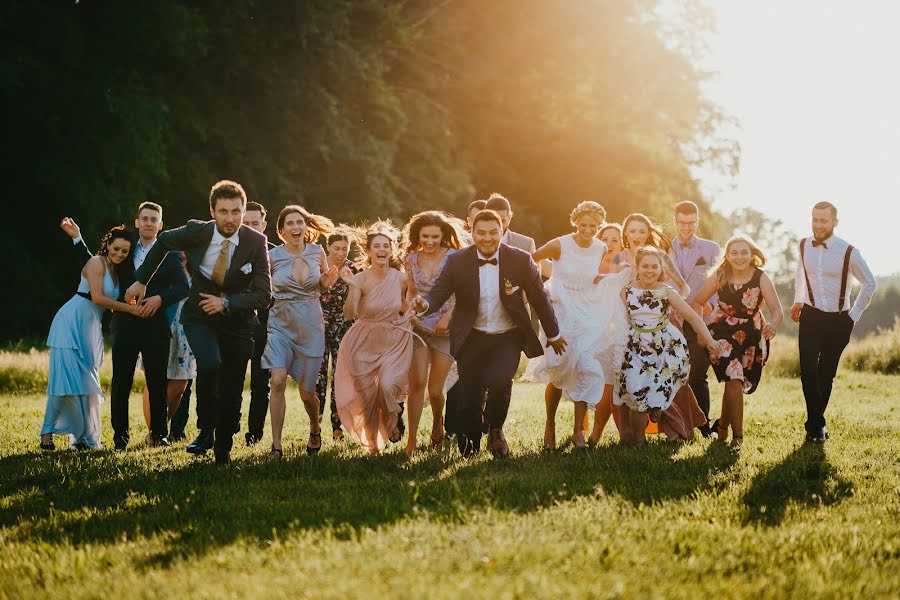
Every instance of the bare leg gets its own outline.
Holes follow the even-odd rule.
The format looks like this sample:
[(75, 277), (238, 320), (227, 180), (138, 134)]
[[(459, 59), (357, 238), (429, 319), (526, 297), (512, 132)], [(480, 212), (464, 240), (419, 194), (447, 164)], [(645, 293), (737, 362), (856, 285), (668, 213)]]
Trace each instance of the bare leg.
[(647, 414), (635, 411), (629, 411), (630, 424), (632, 429), (632, 433), (634, 437), (634, 442), (638, 444), (644, 444), (646, 440)]
[(584, 433), (583, 424), (587, 417), (587, 402), (579, 401), (574, 402), (574, 403), (574, 411), (575, 415), (573, 433), (573, 444), (576, 449), (583, 449), (587, 447), (584, 438)]
[(730, 405), (727, 384), (725, 390), (723, 393), (720, 415), (716, 432), (718, 441), (726, 442), (731, 415), (729, 409)]
[(181, 401), (181, 398), (187, 386), (188, 380), (168, 380), (167, 385), (167, 404), (168, 412), (167, 417), (170, 421), (177, 411)]
[(409, 392), (407, 404), (408, 410), (408, 421), (407, 444), (405, 450), (406, 456), (412, 456), (416, 449), (417, 433), (423, 409), (425, 389), (431, 353), (429, 346), (422, 346), (417, 343), (413, 356), (409, 376)]
[(431, 367), (428, 382), (428, 396), (433, 416), (431, 440), (433, 446), (438, 445), (443, 439), (444, 435), (443, 416), (445, 403), (444, 386), (448, 375), (453, 364), (452, 359), (437, 351), (431, 351)]
[(272, 448), (276, 450), (282, 450), (282, 434), (286, 410), (285, 393), (287, 378), (287, 373), (286, 369), (273, 369), (270, 371), (271, 381), (271, 388), (269, 402), (273, 440), (272, 444)]
[(612, 385), (605, 385), (602, 397), (595, 410), (594, 426), (590, 438), (590, 442), (594, 444), (598, 443), (602, 436), (604, 430), (612, 414), (612, 393), (613, 389)]
[[(321, 429), (319, 415), (319, 401), (314, 389), (310, 391), (305, 390), (298, 385), (299, 394), (310, 421), (310, 442), (307, 446), (308, 451), (311, 449), (318, 450), (321, 446)], [(282, 425), (283, 423), (283, 413), (282, 415)]]
[(733, 441), (743, 439), (743, 382), (739, 380), (726, 381), (723, 403), (727, 401), (728, 407), (729, 419), (732, 430)]
[(561, 397), (562, 391), (551, 384), (548, 384), (545, 389), (545, 401), (546, 419), (544, 437), (544, 449), (555, 449), (556, 445), (555, 424), (555, 417)]

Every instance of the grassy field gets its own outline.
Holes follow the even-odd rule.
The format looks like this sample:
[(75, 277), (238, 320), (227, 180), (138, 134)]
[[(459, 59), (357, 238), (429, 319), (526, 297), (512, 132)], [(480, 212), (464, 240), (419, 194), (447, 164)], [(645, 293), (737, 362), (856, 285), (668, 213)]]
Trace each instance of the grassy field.
[[(449, 450), (422, 452), (410, 462), (403, 459), (400, 446), (371, 459), (352, 446), (327, 441), (322, 454), (309, 458), (302, 451), (307, 436), (296, 392), (289, 399), (285, 462), (265, 464), (266, 448), (237, 448), (231, 468), (186, 455), (183, 442), (170, 449), (149, 449), (138, 443), (128, 453), (59, 451), (41, 455), (36, 450), (44, 400), (36, 396), (0, 398), (0, 597), (91, 598), (186, 596), (197, 598), (246, 597), (370, 598), (519, 597), (629, 598), (886, 598), (900, 595), (900, 377), (846, 372), (839, 377), (829, 415), (832, 438), (825, 446), (802, 446), (803, 403), (798, 380), (770, 378), (747, 403), (744, 448), (739, 454), (704, 440), (684, 445), (655, 440), (646, 448), (621, 447), (611, 423), (601, 445), (586, 455), (575, 454), (563, 439), (559, 452), (539, 452), (543, 423), (542, 390), (534, 384), (516, 384), (507, 432), (514, 455), (498, 463), (485, 456), (466, 462)], [(562, 404), (557, 431), (570, 431), (572, 417), (570, 405)], [(132, 406), (133, 432), (143, 432), (136, 396)], [(105, 444), (110, 445), (108, 406), (104, 406)], [(426, 408), (421, 443), (427, 440), (431, 420)]]

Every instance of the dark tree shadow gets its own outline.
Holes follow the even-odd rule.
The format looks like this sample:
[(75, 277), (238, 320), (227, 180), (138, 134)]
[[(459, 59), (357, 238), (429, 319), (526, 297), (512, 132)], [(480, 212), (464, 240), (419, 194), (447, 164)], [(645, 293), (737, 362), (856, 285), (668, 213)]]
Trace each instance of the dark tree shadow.
[(854, 491), (852, 483), (840, 476), (828, 462), (824, 444), (806, 444), (798, 447), (780, 462), (757, 476), (742, 499), (746, 509), (745, 523), (753, 523), (776, 527), (782, 522), (789, 507), (793, 505), (809, 508), (836, 504), (853, 495)]
[(617, 495), (636, 505), (689, 497), (716, 484), (714, 474), (729, 469), (736, 456), (721, 445), (711, 445), (706, 452), (679, 457), (680, 445), (657, 442), (642, 448), (604, 446), (585, 456), (569, 452), (520, 454), (498, 462), (485, 457), (469, 460), (460, 459), (455, 451), (429, 452), (413, 463), (407, 463), (399, 452), (372, 457), (352, 456), (332, 448), (312, 458), (296, 454), (279, 463), (264, 463), (261, 456), (242, 458), (225, 469), (214, 466), (209, 458), (173, 464), (158, 461), (154, 451), (119, 456), (110, 451), (15, 455), (0, 459), (1, 528), (15, 528), (14, 537), (54, 543), (64, 539), (74, 544), (103, 543), (160, 535), (165, 549), (147, 559), (147, 568), (206, 553), (240, 539), (262, 543), (295, 530), (332, 529), (339, 537), (355, 537), (360, 531), (423, 514), (445, 522), (459, 521), (474, 509), (487, 508), (525, 513), (581, 496)]

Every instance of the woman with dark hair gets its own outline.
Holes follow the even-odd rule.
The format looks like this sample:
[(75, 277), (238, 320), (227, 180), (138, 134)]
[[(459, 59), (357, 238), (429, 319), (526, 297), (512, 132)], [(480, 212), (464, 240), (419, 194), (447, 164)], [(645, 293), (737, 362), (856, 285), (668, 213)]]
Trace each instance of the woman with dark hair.
[(408, 280), (399, 269), (399, 231), (386, 221), (380, 221), (363, 231), (350, 229), (364, 252), (357, 262), (364, 270), (355, 274), (346, 266), (340, 274), (350, 289), (344, 308), (344, 318), (355, 321), (345, 335), (339, 348), (335, 378), (336, 402), (341, 422), (351, 438), (374, 455), (388, 442), (398, 443), (402, 435), (398, 426), (401, 398), (407, 394), (414, 344), (414, 335), (405, 297)]
[(101, 448), (100, 402), (104, 396), (99, 381), (99, 369), (103, 356), (103, 342), (101, 328), (101, 319), (104, 309), (128, 312), (135, 315), (141, 315), (141, 306), (118, 302), (118, 268), (129, 255), (134, 242), (132, 234), (122, 226), (116, 226), (104, 235), (96, 255), (88, 260), (81, 272), (81, 280), (76, 293), (55, 315), (49, 333), (47, 343), (50, 349), (47, 402), (41, 434), (41, 450), (54, 450), (53, 435), (68, 435), (73, 446), (78, 449)]
[[(444, 386), (453, 364), (448, 330), (454, 304), (453, 298), (438, 311), (422, 319), (413, 318), (414, 328), (417, 335), (410, 374), (409, 393), (409, 428), (406, 453), (410, 457), (416, 449), (416, 436), (423, 407), (426, 388), (432, 410), (433, 420), (430, 443), (432, 448), (439, 446), (444, 438), (443, 414), (445, 401)], [(407, 300), (411, 301), (416, 295), (429, 293), (449, 257), (462, 247), (463, 221), (437, 211), (426, 211), (414, 215), (404, 229), (404, 237), (407, 241), (405, 264), (407, 276)]]
[(309, 454), (316, 454), (322, 446), (316, 385), (324, 353), (324, 319), (319, 299), (320, 289), (330, 287), (338, 277), (338, 268), (328, 266), (324, 250), (315, 242), (320, 235), (330, 234), (334, 229), (330, 219), (310, 213), (299, 205), (288, 205), (281, 210), (276, 223), (277, 234), (284, 243), (269, 251), (273, 299), (267, 323), (267, 342), (261, 360), (261, 367), (270, 370), (271, 382), (270, 409), (273, 440), (269, 460), (279, 460), (283, 457), (282, 434), (286, 408), (285, 393), (288, 374), (297, 383), (300, 396), (310, 421), (310, 434), (306, 449)]
[[(349, 285), (339, 277), (329, 288), (320, 290), (320, 302), (324, 316), (325, 338), (325, 352), (316, 385), (316, 393), (318, 398), (320, 419), (323, 415), (325, 405), (328, 400), (328, 390), (330, 386), (330, 419), (332, 427), (332, 436), (335, 441), (343, 438), (343, 432), (335, 401), (334, 373), (336, 368), (337, 356), (341, 341), (353, 322), (344, 318), (343, 308), (349, 291)], [(327, 259), (329, 268), (345, 269), (349, 267), (354, 274), (358, 271), (348, 259), (350, 247), (350, 236), (345, 233), (335, 232), (327, 237)], [(331, 372), (329, 377), (329, 367)]]

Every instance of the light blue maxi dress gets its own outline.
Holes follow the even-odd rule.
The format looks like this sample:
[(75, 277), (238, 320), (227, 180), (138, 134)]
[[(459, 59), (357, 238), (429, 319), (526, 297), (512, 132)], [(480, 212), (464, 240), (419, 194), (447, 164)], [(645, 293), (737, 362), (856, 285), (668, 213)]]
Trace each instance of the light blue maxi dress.
[[(70, 443), (82, 443), (92, 448), (101, 448), (101, 433), (100, 404), (104, 397), (99, 380), (99, 370), (103, 357), (103, 343), (101, 327), (101, 319), (104, 309), (81, 295), (76, 294), (55, 314), (47, 340), (50, 351), (47, 403), (41, 434), (70, 435)], [(102, 291), (104, 296), (114, 299), (118, 297), (118, 287), (107, 268), (104, 275)], [(77, 292), (89, 294), (89, 284), (83, 274)]]

